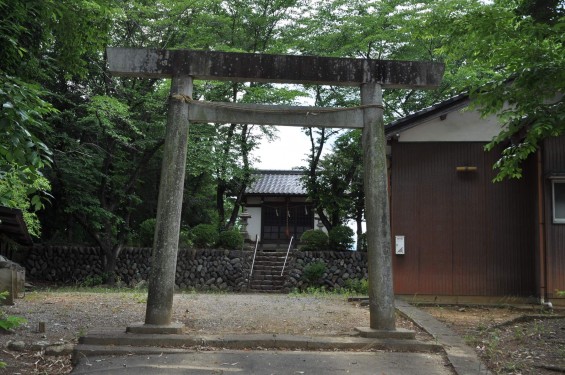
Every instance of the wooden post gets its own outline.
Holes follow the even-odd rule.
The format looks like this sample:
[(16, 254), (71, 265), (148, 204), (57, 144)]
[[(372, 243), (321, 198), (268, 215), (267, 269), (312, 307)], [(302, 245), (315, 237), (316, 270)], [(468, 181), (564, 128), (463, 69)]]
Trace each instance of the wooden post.
[(365, 216), (367, 228), (370, 323), (370, 328), (376, 330), (395, 330), (395, 313), (391, 257), (391, 236), (390, 232), (386, 153), (386, 143), (384, 128), (381, 85), (376, 83), (363, 83), (361, 87), (361, 105), (377, 105), (373, 107), (364, 108), (364, 126), (362, 136), (362, 142), (364, 157)]
[(188, 139), (189, 121), (188, 104), (182, 100), (183, 96), (191, 97), (193, 88), (191, 76), (173, 76), (170, 90), (169, 105), (160, 182), (155, 233), (152, 257), (152, 263), (148, 289), (148, 296), (145, 321), (145, 325), (154, 325), (165, 326), (171, 324), (178, 246), (185, 174)]

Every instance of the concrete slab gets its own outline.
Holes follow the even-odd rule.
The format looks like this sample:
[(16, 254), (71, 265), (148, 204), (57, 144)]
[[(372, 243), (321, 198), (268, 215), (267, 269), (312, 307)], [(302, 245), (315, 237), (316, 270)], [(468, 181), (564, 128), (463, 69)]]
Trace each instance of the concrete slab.
[(367, 338), (388, 339), (406, 339), (411, 340), (415, 339), (415, 331), (399, 328), (393, 331), (391, 330), (379, 330), (373, 329), (369, 327), (357, 327), (356, 330), (361, 335), (359, 336)]
[(424, 311), (404, 301), (397, 299), (395, 302), (395, 306), (399, 311), (410, 319), (421, 328), (431, 334), (444, 349), (450, 362), (453, 366), (458, 375), (491, 375), (491, 373), (472, 348), (465, 344), (462, 338), (458, 336), (455, 332)]
[[(258, 348), (267, 349), (307, 350), (385, 350), (399, 352), (439, 352), (442, 347), (434, 343), (427, 343), (413, 340), (376, 339), (353, 336), (303, 336), (260, 334), (238, 335), (207, 335), (195, 336), (184, 334), (180, 335), (172, 334), (167, 335), (153, 334), (134, 334), (115, 331), (102, 330), (98, 332), (95, 331), (79, 339), (79, 344), (75, 348), (76, 356), (89, 355), (81, 352), (85, 345), (89, 347), (97, 345), (103, 347), (129, 346), (134, 347), (156, 346), (176, 348), (181, 347), (194, 347), (199, 346), (213, 348), (240, 349), (254, 349)], [(112, 348), (106, 354), (112, 355)], [(100, 349), (97, 353), (101, 353)]]
[(139, 323), (135, 323), (131, 325), (126, 328), (126, 332), (130, 333), (141, 334), (182, 334), (184, 330), (185, 326), (181, 323), (173, 323), (166, 325), (161, 325), (145, 324), (141, 322)]
[(88, 358), (88, 360), (83, 360), (73, 369), (72, 374), (118, 374), (122, 375), (133, 374), (138, 375), (164, 373), (169, 374), (217, 374), (221, 373), (262, 374), (373, 374), (402, 375), (408, 374), (417, 375), (453, 375), (451, 367), (445, 364), (441, 355), (424, 353), (356, 352), (300, 352), (278, 351), (222, 351), (220, 352), (210, 352), (162, 353), (154, 355), (119, 355)]

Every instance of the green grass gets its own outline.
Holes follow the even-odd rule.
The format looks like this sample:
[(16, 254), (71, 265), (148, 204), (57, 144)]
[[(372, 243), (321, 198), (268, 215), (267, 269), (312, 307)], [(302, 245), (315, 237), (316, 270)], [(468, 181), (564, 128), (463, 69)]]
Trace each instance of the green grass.
[(323, 297), (338, 296), (349, 297), (353, 296), (368, 295), (365, 293), (360, 293), (356, 291), (346, 288), (338, 288), (331, 290), (326, 289), (324, 286), (319, 287), (311, 286), (305, 289), (301, 290), (295, 288), (288, 294), (291, 296), (306, 296)]

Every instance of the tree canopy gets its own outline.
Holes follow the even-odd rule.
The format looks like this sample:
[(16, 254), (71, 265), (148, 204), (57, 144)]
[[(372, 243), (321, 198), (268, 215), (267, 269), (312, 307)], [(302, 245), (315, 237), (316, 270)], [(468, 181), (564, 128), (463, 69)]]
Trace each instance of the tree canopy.
[(467, 91), (473, 100), (473, 106), (484, 115), (496, 114), (505, 126), (500, 135), (489, 144), (489, 150), (499, 143), (505, 146), (504, 154), (495, 166), (498, 170), (498, 179), (521, 177), (521, 163), (537, 150), (543, 139), (563, 134), (565, 130), (565, 104), (563, 96), (565, 89), (565, 2), (556, 0), (547, 1), (535, 0), (498, 0), (491, 2), (471, 1), (442, 1), (433, 6), (424, 28), (441, 43), (435, 51), (446, 63), (456, 91)]
[[(367, 1), (353, 0), (308, 1), (304, 0), (163, 0), (158, 2), (103, 0), (0, 0), (0, 11), (5, 15), (0, 30), (0, 204), (25, 209), (33, 234), (40, 236), (39, 219), (43, 224), (42, 241), (91, 243), (103, 248), (108, 272), (123, 246), (139, 243), (140, 224), (155, 217), (160, 165), (169, 81), (163, 80), (112, 77), (106, 69), (105, 47), (112, 46), (301, 54), (359, 58), (445, 61), (447, 74), (438, 90), (385, 90), (385, 121), (394, 120), (461, 92), (469, 92), (475, 107), (485, 115), (497, 114), (506, 127), (488, 147), (503, 143), (506, 151), (496, 165), (499, 179), (521, 176), (521, 163), (533, 153), (544, 139), (565, 132), (564, 86), (565, 82), (565, 54), (563, 50), (565, 27), (564, 1), (518, 0)], [(275, 128), (242, 124), (191, 124), (182, 222), (184, 229), (204, 223), (227, 229), (235, 225), (242, 195), (250, 181), (250, 172), (256, 163), (252, 152), (261, 139), (277, 137)], [(305, 129), (313, 144), (304, 167), (309, 173), (307, 185), (327, 227), (336, 226), (351, 218), (361, 222), (363, 199), (360, 182), (358, 135), (355, 131)], [(285, 104), (297, 104), (306, 95), (321, 106), (354, 106), (360, 103), (357, 89), (322, 86), (296, 87), (256, 83), (199, 82), (195, 84), (194, 97), (212, 101)], [(322, 152), (333, 142), (333, 148), (325, 157)], [(45, 206), (38, 219), (35, 213)]]

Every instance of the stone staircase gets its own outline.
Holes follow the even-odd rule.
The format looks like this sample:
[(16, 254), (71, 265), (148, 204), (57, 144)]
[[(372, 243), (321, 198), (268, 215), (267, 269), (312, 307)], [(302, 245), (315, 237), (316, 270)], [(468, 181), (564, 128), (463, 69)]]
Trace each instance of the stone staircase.
[(249, 284), (249, 288), (251, 292), (272, 293), (281, 293), (286, 277), (287, 268), (281, 277), (281, 271), (282, 271), (286, 254), (286, 251), (272, 251), (266, 252), (262, 251), (258, 251), (256, 255), (255, 262)]

